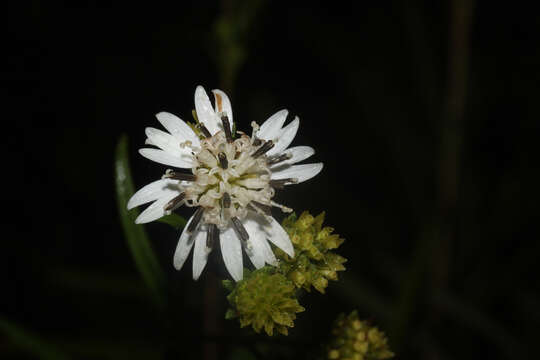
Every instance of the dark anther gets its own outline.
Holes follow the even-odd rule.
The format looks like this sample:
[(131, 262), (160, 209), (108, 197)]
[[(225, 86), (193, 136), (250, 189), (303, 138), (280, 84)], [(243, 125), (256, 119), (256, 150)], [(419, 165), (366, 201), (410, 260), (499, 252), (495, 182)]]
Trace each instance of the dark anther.
[(210, 138), (212, 136), (207, 128), (201, 123), (199, 123), (199, 127), (201, 131), (206, 138)]
[(222, 199), (223, 203), (223, 207), (226, 208), (230, 208), (231, 204), (231, 198), (229, 194), (225, 192), (223, 195)]
[(207, 233), (206, 243), (206, 247), (212, 249), (215, 243), (216, 244), (219, 240), (219, 230), (216, 224), (210, 224)]
[(298, 181), (297, 179), (293, 178), (285, 178), (287, 179), (271, 180), (269, 181), (269, 185), (274, 188), (281, 189), (286, 185), (291, 184), (297, 183)]
[(225, 115), (221, 117), (226, 138), (228, 143), (232, 143), (233, 141), (230, 124), (228, 117), (228, 116)]
[(220, 166), (223, 169), (227, 169), (228, 167), (228, 162), (226, 154), (224, 152), (220, 152), (218, 155)]
[(231, 220), (235, 229), (237, 232), (240, 238), (243, 242), (245, 242), (249, 239), (249, 235), (241, 222), (237, 217), (232, 217)]
[(262, 140), (258, 138), (256, 138), (253, 142), (253, 146), (260, 146), (262, 144)]
[(165, 178), (168, 178), (176, 180), (187, 181), (194, 181), (196, 180), (196, 176), (192, 174), (189, 174), (179, 173), (171, 171), (165, 174)]
[(257, 158), (262, 155), (264, 154), (274, 147), (275, 144), (274, 143), (272, 140), (268, 140), (250, 156), (254, 157), (252, 158)]
[(292, 156), (290, 153), (285, 153), (287, 154), (281, 154), (281, 155), (270, 158), (267, 161), (267, 165), (274, 165), (286, 160), (287, 160), (293, 157)]
[(250, 204), (253, 208), (261, 210), (263, 212), (268, 215), (271, 215), (271, 206), (269, 205), (263, 204), (259, 202), (255, 201), (252, 201)]
[(203, 207), (199, 207), (193, 216), (192, 220), (188, 227), (187, 231), (190, 233), (194, 231), (197, 228), (200, 221), (202, 217), (204, 210), (204, 208)]
[(167, 211), (174, 209), (185, 197), (185, 193), (183, 192), (177, 196), (170, 201), (164, 206), (164, 210)]

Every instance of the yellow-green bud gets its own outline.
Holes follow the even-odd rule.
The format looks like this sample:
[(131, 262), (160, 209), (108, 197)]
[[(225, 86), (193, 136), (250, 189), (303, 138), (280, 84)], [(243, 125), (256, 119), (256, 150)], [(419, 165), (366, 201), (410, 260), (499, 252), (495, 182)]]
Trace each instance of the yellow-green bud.
[(306, 230), (312, 225), (314, 221), (314, 217), (307, 212), (303, 212), (299, 218), (298, 219), (296, 223), (297, 228), (301, 230)]
[(312, 282), (313, 287), (315, 287), (319, 292), (324, 293), (326, 288), (328, 284), (328, 280), (327, 279), (323, 277), (319, 277)]
[(244, 279), (234, 284), (227, 282), (224, 287), (233, 290), (227, 297), (231, 307), (226, 314), (226, 318), (238, 318), (242, 327), (251, 325), (258, 334), (263, 328), (268, 335), (272, 336), (275, 330), (285, 335), (288, 335), (288, 328), (294, 326), (294, 321), (297, 313), (304, 311), (304, 307), (300, 306), (294, 294), (295, 290), (295, 285), (280, 273), (276, 272), (275, 268), (271, 267), (264, 267), (253, 272), (245, 271)]
[(331, 349), (328, 353), (328, 359), (335, 360), (333, 359), (338, 359), (339, 357), (339, 351), (334, 349)]
[(294, 271), (290, 273), (289, 278), (294, 282), (297, 287), (301, 287), (304, 283), (306, 280), (305, 276), (299, 271)]
[[(333, 338), (328, 345), (327, 359), (351, 359), (370, 360), (387, 359), (395, 356), (390, 350), (387, 344), (387, 339), (385, 335), (375, 327), (371, 326), (368, 322), (359, 320), (357, 312), (354, 311), (346, 317), (343, 313), (335, 320), (332, 332)], [(330, 358), (330, 353), (339, 355), (339, 357)]]
[(289, 235), (293, 244), (295, 252), (295, 257), (291, 258), (278, 248), (275, 252), (280, 261), (279, 270), (282, 273), (294, 283), (296, 287), (310, 291), (312, 287), (323, 294), (328, 284), (328, 280), (337, 280), (338, 276), (337, 272), (345, 270), (344, 264), (346, 259), (328, 250), (338, 248), (345, 241), (336, 234), (332, 234), (334, 229), (330, 227), (322, 227), (324, 219), (324, 212), (315, 217), (304, 211), (298, 218), (294, 213), (284, 220), (282, 224)]

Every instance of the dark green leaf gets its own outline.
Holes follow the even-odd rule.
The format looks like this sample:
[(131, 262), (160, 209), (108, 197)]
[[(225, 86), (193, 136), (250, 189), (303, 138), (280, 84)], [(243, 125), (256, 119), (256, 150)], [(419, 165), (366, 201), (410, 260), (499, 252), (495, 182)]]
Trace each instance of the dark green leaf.
[(186, 224), (187, 221), (182, 217), (176, 214), (171, 214), (163, 217), (158, 220), (159, 222), (167, 224), (175, 228), (175, 229), (179, 229), (183, 228)]
[(233, 281), (229, 280), (222, 280), (222, 285), (225, 289), (229, 291), (233, 291), (234, 287), (235, 287), (235, 283)]
[(127, 136), (123, 135), (117, 144), (115, 162), (115, 178), (118, 210), (122, 224), (126, 240), (136, 265), (144, 281), (152, 293), (156, 303), (161, 307), (165, 304), (164, 289), (164, 276), (147, 236), (143, 226), (135, 224), (135, 220), (139, 212), (135, 209), (128, 211), (126, 207), (127, 202), (134, 192), (134, 187), (129, 166), (128, 151), (128, 143)]
[(22, 350), (40, 359), (46, 359), (57, 360), (68, 359), (69, 357), (48, 343), (39, 338), (35, 335), (30, 333), (19, 326), (1, 317), (0, 318), (0, 332), (4, 334), (11, 342)]

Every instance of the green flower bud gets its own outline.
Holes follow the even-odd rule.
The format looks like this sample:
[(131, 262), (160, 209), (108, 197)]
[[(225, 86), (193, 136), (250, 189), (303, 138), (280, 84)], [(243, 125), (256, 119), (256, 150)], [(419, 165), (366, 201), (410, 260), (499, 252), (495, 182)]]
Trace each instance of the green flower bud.
[(331, 233), (335, 230), (330, 227), (322, 227), (324, 219), (324, 212), (315, 217), (307, 212), (303, 212), (298, 218), (294, 213), (283, 221), (282, 225), (289, 235), (293, 244), (295, 251), (295, 257), (291, 258), (280, 249), (276, 249), (275, 254), (280, 260), (279, 271), (289, 278), (298, 288), (303, 288), (309, 292), (313, 287), (319, 292), (324, 293), (329, 280), (337, 281), (338, 277), (337, 272), (345, 270), (344, 264), (346, 259), (330, 251), (339, 247), (345, 241), (336, 234)]
[(294, 283), (297, 287), (301, 287), (306, 280), (305, 276), (302, 273), (302, 272), (295, 270), (297, 271), (292, 271), (289, 275), (289, 277)]
[[(242, 327), (251, 325), (258, 334), (263, 328), (268, 335), (272, 336), (275, 330), (284, 335), (288, 335), (288, 328), (293, 327), (296, 314), (305, 310), (298, 302), (294, 295), (295, 289), (295, 285), (284, 276), (271, 267), (264, 267), (252, 272), (245, 270), (244, 279), (236, 283), (236, 285), (227, 297), (231, 307), (226, 314), (226, 318), (238, 318)], [(231, 285), (228, 283), (223, 286)]]
[(384, 333), (380, 331), (375, 327), (371, 326), (368, 322), (359, 320), (357, 312), (353, 311), (350, 315), (346, 316), (342, 314), (335, 320), (332, 332), (333, 338), (328, 345), (327, 355), (327, 359), (361, 359), (370, 360), (387, 359), (395, 356), (390, 350), (387, 344), (387, 339)]
[(322, 277), (319, 277), (313, 281), (312, 282), (313, 287), (314, 287), (320, 292), (324, 294), (326, 288), (328, 284), (328, 280), (325, 278), (321, 276)]
[(339, 355), (339, 351), (335, 349), (330, 349), (328, 353), (328, 359), (339, 359), (340, 353)]

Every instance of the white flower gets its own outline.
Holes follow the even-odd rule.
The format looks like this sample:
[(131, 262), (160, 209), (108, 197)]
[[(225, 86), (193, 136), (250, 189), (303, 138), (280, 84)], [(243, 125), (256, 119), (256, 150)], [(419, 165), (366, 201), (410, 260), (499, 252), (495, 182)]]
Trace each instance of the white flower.
[(178, 168), (190, 169), (189, 174), (167, 170), (163, 178), (147, 185), (135, 193), (127, 204), (128, 210), (145, 203), (152, 202), (136, 219), (136, 223), (146, 223), (156, 220), (182, 205), (198, 208), (188, 221), (180, 237), (174, 256), (174, 267), (180, 270), (194, 245), (193, 266), (193, 278), (197, 280), (205, 267), (210, 250), (219, 242), (225, 266), (235, 281), (241, 280), (243, 275), (242, 252), (243, 247), (256, 269), (266, 264), (276, 265), (277, 261), (270, 246), (268, 240), (291, 256), (295, 254), (289, 237), (281, 226), (270, 214), (271, 207), (280, 207), (285, 213), (293, 210), (272, 201), (276, 189), (308, 180), (322, 171), (323, 163), (293, 165), (315, 154), (314, 150), (307, 146), (288, 147), (294, 139), (299, 126), (298, 116), (283, 128), (288, 112), (282, 109), (259, 126), (252, 121), (253, 131), (251, 137), (239, 131), (233, 134), (233, 115), (230, 102), (226, 94), (219, 90), (214, 90), (215, 110), (202, 86), (198, 86), (195, 92), (195, 108), (199, 122), (196, 126), (198, 134), (180, 118), (163, 111), (155, 116), (168, 132), (146, 127), (147, 143), (158, 148), (140, 148), (140, 154), (153, 161)]

